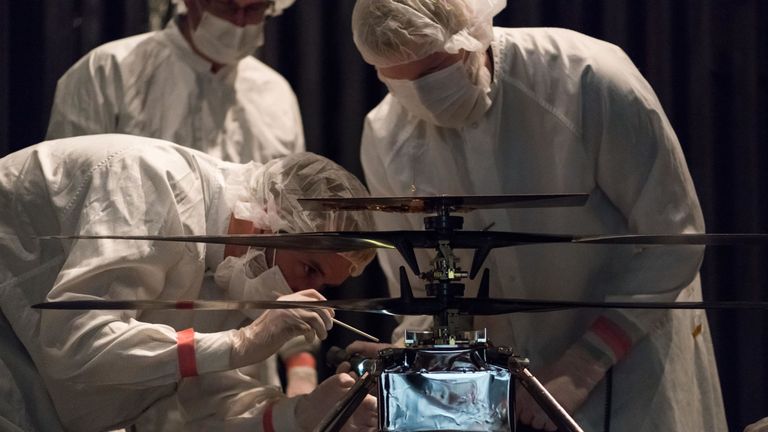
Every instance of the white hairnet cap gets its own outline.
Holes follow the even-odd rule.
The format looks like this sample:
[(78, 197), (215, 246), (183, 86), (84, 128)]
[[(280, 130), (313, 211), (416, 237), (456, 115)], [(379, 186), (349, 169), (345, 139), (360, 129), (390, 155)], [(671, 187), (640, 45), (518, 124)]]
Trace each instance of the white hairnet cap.
[(387, 67), (416, 61), (436, 52), (458, 53), (462, 49), (469, 52), (485, 51), (493, 40), (492, 25), (492, 18), (506, 6), (506, 0), (356, 0), (352, 18), (352, 28), (354, 41), (366, 62), (378, 67)]
[[(293, 4), (295, 0), (271, 0), (272, 3), (274, 3), (274, 8), (270, 11), (269, 16), (276, 16), (282, 14), (282, 11), (286, 9)], [(175, 13), (178, 15), (187, 14), (187, 9), (184, 0), (170, 0), (175, 6)]]
[[(233, 171), (227, 178), (227, 200), (236, 218), (253, 221), (254, 227), (273, 233), (284, 232), (293, 233), (335, 231), (361, 231), (373, 229), (373, 219), (369, 212), (361, 211), (305, 211), (298, 202), (298, 198), (349, 197), (364, 197), (369, 195), (367, 190), (356, 177), (337, 164), (321, 156), (307, 152), (290, 155), (272, 160), (263, 165), (252, 163), (246, 165), (245, 169)], [(376, 253), (372, 250), (339, 253), (353, 264), (349, 272), (354, 276), (359, 275)]]

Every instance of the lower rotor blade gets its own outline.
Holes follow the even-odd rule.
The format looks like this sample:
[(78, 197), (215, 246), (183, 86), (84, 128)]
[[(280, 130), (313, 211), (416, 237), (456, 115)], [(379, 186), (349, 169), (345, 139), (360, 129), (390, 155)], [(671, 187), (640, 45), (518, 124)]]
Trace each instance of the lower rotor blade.
[(31, 306), (38, 309), (81, 310), (234, 310), (257, 309), (328, 308), (346, 311), (395, 315), (434, 315), (447, 310), (454, 310), (466, 315), (496, 315), (514, 313), (546, 312), (581, 308), (594, 309), (692, 309), (715, 310), (768, 310), (768, 302), (606, 302), (584, 301), (565, 301), (521, 299), (479, 298), (455, 298), (444, 302), (434, 298), (424, 297), (405, 300), (398, 298), (350, 299), (310, 302), (276, 301), (246, 301), (212, 300), (179, 301), (163, 300), (89, 300), (59, 301), (42, 303)]
[(324, 303), (322, 302), (263, 301), (240, 301), (218, 300), (182, 300), (178, 301), (168, 300), (75, 300), (71, 301), (58, 301), (46, 302), (33, 305), (32, 308), (39, 309), (66, 310), (235, 310), (260, 309), (320, 308), (324, 306), (315, 303)]
[(704, 310), (763, 310), (768, 311), (768, 302), (715, 302), (711, 301), (695, 302), (605, 302), (583, 301), (560, 301), (517, 299), (483, 299), (467, 298), (463, 309), (470, 315), (490, 315), (531, 312), (544, 312), (574, 309), (654, 309), (683, 310), (697, 309)]

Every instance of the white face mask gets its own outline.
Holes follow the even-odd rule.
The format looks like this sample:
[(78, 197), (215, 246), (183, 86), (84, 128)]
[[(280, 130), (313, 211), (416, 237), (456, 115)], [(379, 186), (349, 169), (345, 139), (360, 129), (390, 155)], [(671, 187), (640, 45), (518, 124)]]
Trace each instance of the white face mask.
[[(246, 254), (240, 257), (228, 257), (217, 267), (214, 278), (219, 286), (226, 289), (228, 293), (227, 298), (234, 300), (275, 300), (279, 297), (293, 292), (277, 265), (267, 268), (263, 252), (255, 249), (250, 249)], [(260, 316), (263, 310), (250, 309), (241, 311), (248, 317), (255, 320)]]
[(219, 64), (231, 64), (251, 54), (264, 43), (264, 22), (241, 27), (207, 12), (203, 12), (201, 19), (196, 29), (191, 32), (191, 38), (196, 48), (207, 57)]
[(492, 102), (488, 94), (491, 82), (490, 73), (484, 65), (485, 53), (471, 53), (465, 62), (458, 62), (448, 67), (415, 80), (395, 80), (378, 75), (392, 94), (408, 111), (422, 119), (440, 126), (457, 128), (480, 119), (490, 106)]

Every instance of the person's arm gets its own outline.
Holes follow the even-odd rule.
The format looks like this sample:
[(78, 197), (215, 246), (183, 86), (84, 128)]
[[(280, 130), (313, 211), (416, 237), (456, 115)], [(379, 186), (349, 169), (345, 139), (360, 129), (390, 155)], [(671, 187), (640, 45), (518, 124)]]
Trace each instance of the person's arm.
[[(584, 103), (593, 105), (596, 118), (585, 131), (585, 139), (591, 141), (598, 156), (596, 170), (597, 184), (625, 218), (629, 232), (643, 234), (704, 232), (704, 222), (693, 184), (678, 140), (652, 89), (627, 58), (625, 71), (610, 71), (621, 74), (621, 78), (602, 77), (601, 90)], [(697, 246), (634, 246), (630, 260), (617, 260), (605, 273), (613, 276), (604, 279), (602, 288), (607, 301), (673, 301), (695, 281), (705, 248)], [(598, 317), (580, 343), (604, 362), (613, 364), (625, 357), (634, 345), (671, 312), (665, 311), (611, 310)]]
[[(584, 141), (588, 151), (596, 156), (595, 174), (597, 185), (624, 218), (628, 232), (642, 234), (704, 232), (704, 224), (698, 201), (679, 143), (652, 89), (625, 56), (623, 61), (616, 60), (614, 64), (625, 66), (600, 70), (586, 84), (583, 96)], [(633, 347), (675, 311), (628, 310), (606, 310), (597, 316), (582, 336), (556, 361), (541, 370), (539, 377), (570, 413), (577, 410), (611, 367), (629, 355)], [(608, 268), (603, 268), (592, 289), (602, 294), (605, 301), (675, 301), (680, 295), (694, 295), (698, 271), (703, 255), (703, 246), (616, 246), (622, 250)], [(532, 403), (526, 394), (518, 404), (518, 413), (524, 422), (554, 430), (554, 426)]]
[(58, 80), (46, 136), (47, 140), (91, 134), (116, 132), (119, 102), (122, 98), (122, 78), (119, 66), (113, 56), (101, 52), (97, 49), (82, 58)]

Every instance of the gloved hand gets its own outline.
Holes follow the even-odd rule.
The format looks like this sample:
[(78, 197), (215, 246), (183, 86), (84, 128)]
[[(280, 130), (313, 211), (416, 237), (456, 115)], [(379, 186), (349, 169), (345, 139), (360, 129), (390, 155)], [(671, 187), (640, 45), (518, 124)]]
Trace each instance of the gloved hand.
[(365, 357), (372, 358), (376, 358), (379, 351), (384, 349), (397, 347), (393, 344), (369, 342), (358, 340), (351, 343), (344, 350), (350, 355), (355, 354), (359, 354)]
[[(312, 431), (332, 409), (335, 405), (355, 383), (355, 379), (349, 375), (343, 373), (334, 375), (321, 383), (312, 393), (302, 396), (296, 406), (297, 422), (303, 431)], [(377, 430), (377, 402), (375, 397), (368, 394), (342, 430), (344, 432), (368, 431), (373, 432)]]
[(768, 432), (768, 417), (766, 417), (759, 421), (746, 427), (743, 432)]
[[(584, 348), (576, 345), (565, 352), (563, 356), (549, 367), (544, 369), (539, 373), (533, 373), (545, 387), (567, 412), (572, 414), (583, 405), (591, 391), (603, 378), (610, 366), (599, 362)], [(524, 388), (518, 385), (516, 392), (516, 413), (520, 422), (539, 430), (556, 431), (557, 427)]]
[[(396, 347), (393, 344), (369, 342), (365, 341), (354, 341), (347, 346), (344, 351), (349, 355), (358, 354), (367, 358), (376, 358), (379, 351), (388, 348)], [(355, 379), (359, 378), (356, 372), (351, 370), (351, 365), (349, 361), (344, 361), (337, 366), (336, 373), (348, 373)]]
[[(256, 320), (249, 325), (233, 332), (232, 341), (232, 349), (230, 355), (230, 364), (234, 369), (259, 362), (264, 360), (273, 354), (288, 340), (296, 336), (303, 335), (308, 342), (312, 342), (316, 337), (322, 340), (327, 337), (327, 332), (332, 326), (333, 309), (273, 309), (266, 311)], [(280, 297), (277, 301), (321, 301), (326, 299), (317, 290), (305, 290)]]

